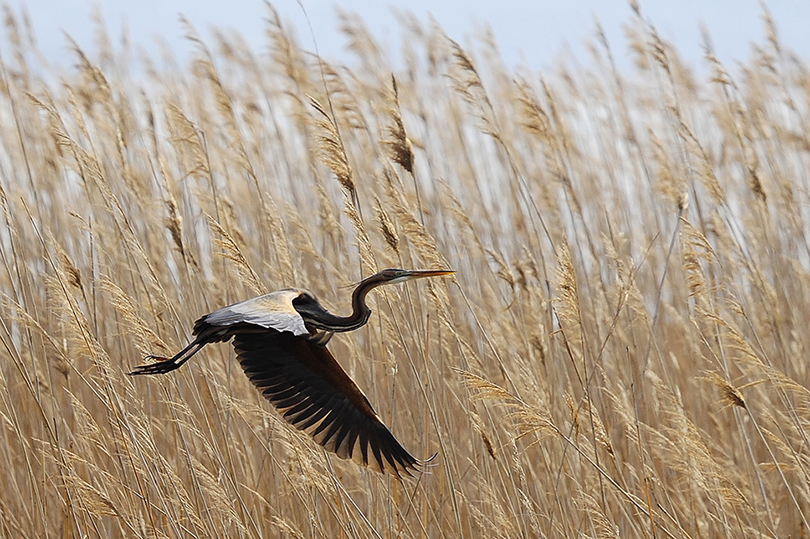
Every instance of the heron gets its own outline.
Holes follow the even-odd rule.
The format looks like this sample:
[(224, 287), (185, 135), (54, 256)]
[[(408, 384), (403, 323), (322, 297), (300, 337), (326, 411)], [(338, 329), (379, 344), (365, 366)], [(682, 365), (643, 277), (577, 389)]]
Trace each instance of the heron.
[(418, 270), (386, 269), (361, 281), (352, 292), (352, 313), (348, 316), (338, 316), (325, 309), (311, 292), (297, 288), (283, 289), (227, 306), (203, 316), (195, 322), (192, 333), (194, 338), (185, 348), (172, 357), (148, 356), (154, 362), (136, 367), (129, 375), (164, 374), (178, 369), (207, 344), (229, 341), (232, 337), (237, 359), (250, 381), (290, 424), (309, 435), (321, 446), (343, 459), (349, 459), (379, 472), (388, 472), (400, 479), (402, 473), (410, 475), (424, 463), (407, 452), (381, 420), (362, 391), (340, 365), (326, 346), (334, 333), (356, 330), (368, 322), (371, 312), (365, 300), (368, 293), (378, 286), (400, 283), (415, 279), (453, 274), (453, 270)]

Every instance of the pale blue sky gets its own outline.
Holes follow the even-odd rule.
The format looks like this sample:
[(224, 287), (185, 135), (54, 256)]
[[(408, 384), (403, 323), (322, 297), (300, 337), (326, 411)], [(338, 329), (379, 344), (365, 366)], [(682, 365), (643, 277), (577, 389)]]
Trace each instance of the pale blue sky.
[[(328, 59), (339, 59), (344, 52), (344, 41), (338, 31), (334, 5), (360, 14), (377, 38), (392, 51), (399, 47), (399, 28), (394, 11), (404, 5), (423, 22), (431, 12), (451, 38), (463, 43), (486, 23), (492, 27), (506, 62), (512, 65), (522, 64), (534, 69), (548, 69), (567, 47), (581, 60), (588, 60), (582, 42), (593, 34), (597, 17), (605, 29), (617, 59), (624, 68), (630, 65), (622, 25), (631, 19), (631, 10), (625, 0), (519, 1), (508, 0), (459, 2), (415, 0), (397, 3), (380, 0), (354, 0), (340, 3), (324, 0), (301, 0), (309, 15), (321, 54)], [(68, 66), (73, 62), (62, 31), (68, 33), (92, 54), (94, 28), (92, 21), (93, 6), (99, 6), (114, 39), (126, 21), (132, 40), (155, 55), (154, 35), (161, 35), (181, 60), (191, 50), (179, 21), (179, 14), (183, 13), (206, 39), (212, 26), (238, 29), (259, 53), (268, 47), (264, 36), (266, 9), (263, 0), (212, 1), (208, 0), (10, 0), (9, 4), (18, 14), (22, 5), (30, 13), (40, 47), (51, 62)], [(702, 65), (701, 23), (709, 30), (720, 59), (733, 68), (734, 62), (748, 59), (752, 41), (764, 42), (762, 11), (759, 0), (641, 0), (642, 12), (656, 27), (663, 38), (675, 44), (689, 64)], [(810, 44), (810, 1), (772, 0), (766, 3), (776, 23), (783, 44), (805, 58)], [(295, 26), (300, 41), (308, 50), (314, 47), (300, 6), (296, 0), (278, 0), (272, 3), (287, 22)]]

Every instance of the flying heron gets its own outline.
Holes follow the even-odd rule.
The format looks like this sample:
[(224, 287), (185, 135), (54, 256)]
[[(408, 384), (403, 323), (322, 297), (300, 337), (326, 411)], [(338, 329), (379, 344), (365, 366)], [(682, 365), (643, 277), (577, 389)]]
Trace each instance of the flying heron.
[(410, 475), (422, 463), (407, 452), (382, 422), (363, 393), (325, 346), (334, 333), (352, 331), (366, 324), (372, 311), (365, 303), (366, 295), (377, 286), (404, 282), (413, 279), (453, 274), (448, 270), (418, 270), (386, 269), (361, 281), (352, 293), (352, 313), (344, 318), (328, 312), (309, 291), (293, 288), (276, 291), (228, 306), (203, 316), (195, 322), (193, 330), (194, 339), (188, 346), (171, 358), (148, 356), (157, 362), (136, 367), (131, 375), (162, 374), (178, 369), (206, 344), (229, 341), (232, 337), (237, 357), (248, 378), (274, 406), (286, 421), (306, 433), (327, 450), (381, 472), (388, 471), (400, 478), (402, 472)]

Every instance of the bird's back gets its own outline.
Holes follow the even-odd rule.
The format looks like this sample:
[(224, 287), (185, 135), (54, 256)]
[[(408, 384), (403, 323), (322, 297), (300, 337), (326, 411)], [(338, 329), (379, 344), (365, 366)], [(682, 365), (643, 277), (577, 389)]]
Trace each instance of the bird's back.
[(288, 332), (298, 336), (309, 334), (306, 328), (303, 319), (293, 306), (293, 300), (307, 292), (301, 289), (290, 288), (269, 293), (224, 307), (200, 318), (195, 325), (194, 335), (199, 334), (198, 330), (206, 325), (215, 326), (229, 326), (241, 323), (253, 324), (261, 327), (274, 329), (281, 332)]

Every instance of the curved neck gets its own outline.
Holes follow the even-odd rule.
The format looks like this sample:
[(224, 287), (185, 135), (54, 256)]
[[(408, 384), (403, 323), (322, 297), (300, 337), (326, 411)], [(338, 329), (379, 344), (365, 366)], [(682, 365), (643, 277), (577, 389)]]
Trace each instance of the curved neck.
[(365, 304), (365, 298), (369, 291), (386, 282), (375, 275), (359, 283), (352, 295), (352, 313), (348, 316), (339, 316), (329, 312), (315, 301), (307, 305), (300, 305), (296, 307), (304, 319), (305, 323), (318, 329), (335, 332), (343, 332), (355, 330), (366, 324), (371, 313), (371, 309)]

